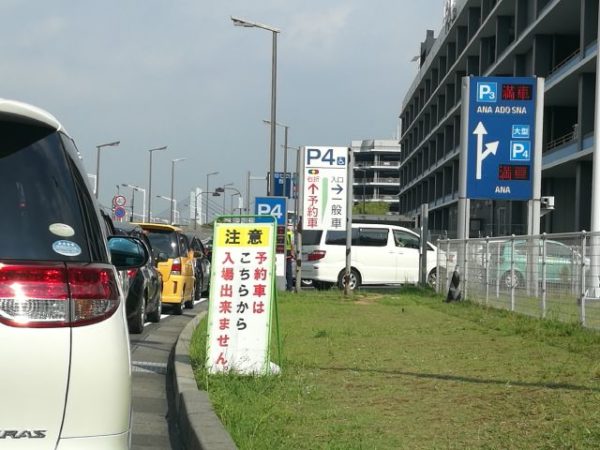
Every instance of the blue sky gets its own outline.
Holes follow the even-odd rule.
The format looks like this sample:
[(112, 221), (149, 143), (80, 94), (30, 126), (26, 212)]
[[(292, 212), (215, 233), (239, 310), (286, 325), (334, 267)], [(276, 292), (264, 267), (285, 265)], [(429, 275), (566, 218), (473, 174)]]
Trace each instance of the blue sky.
[[(352, 140), (395, 137), (402, 100), (418, 69), (412, 58), (417, 55), (427, 27), (438, 32), (442, 21), (444, 0), (260, 0), (250, 1), (134, 0), (77, 1), (28, 2), (3, 0), (0, 4), (1, 97), (25, 101), (48, 110), (58, 118), (76, 141), (89, 173), (96, 172), (96, 145), (120, 139), (120, 146), (101, 150), (100, 201), (109, 204), (118, 184), (125, 183), (148, 187), (148, 149), (168, 144), (168, 151), (153, 154), (153, 194), (170, 195), (171, 159), (187, 158), (176, 165), (176, 198), (183, 200), (196, 185), (205, 189), (207, 172), (220, 171), (210, 179), (211, 188), (230, 182), (245, 194), (247, 172), (263, 177), (268, 169), (269, 129), (261, 120), (270, 118), (271, 66), (271, 32), (232, 26), (231, 15), (279, 28), (278, 58), (277, 121), (289, 126), (289, 145), (350, 145)], [(282, 168), (283, 129), (278, 130), (277, 170)], [(253, 195), (265, 195), (266, 184), (258, 180), (252, 183)], [(154, 198), (153, 207), (158, 212), (166, 202)]]

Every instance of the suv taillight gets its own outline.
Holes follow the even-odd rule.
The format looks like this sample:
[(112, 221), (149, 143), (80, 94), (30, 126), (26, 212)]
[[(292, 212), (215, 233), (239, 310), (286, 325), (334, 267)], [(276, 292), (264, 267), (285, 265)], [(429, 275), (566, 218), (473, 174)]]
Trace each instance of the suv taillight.
[(64, 265), (63, 263), (35, 264), (8, 264), (0, 263), (0, 322), (10, 326), (38, 328), (80, 326), (98, 322), (111, 316), (116, 310), (119, 304), (119, 292), (114, 270), (109, 265), (91, 264)]
[(315, 250), (313, 251), (307, 255), (307, 261), (317, 261), (324, 258), (325, 257), (326, 251), (322, 250)]
[(137, 275), (138, 269), (130, 269), (128, 270), (127, 271), (127, 275), (130, 281), (131, 280)]
[(171, 274), (176, 275), (180, 275), (181, 273), (181, 262), (180, 258), (175, 258), (173, 261), (171, 268)]

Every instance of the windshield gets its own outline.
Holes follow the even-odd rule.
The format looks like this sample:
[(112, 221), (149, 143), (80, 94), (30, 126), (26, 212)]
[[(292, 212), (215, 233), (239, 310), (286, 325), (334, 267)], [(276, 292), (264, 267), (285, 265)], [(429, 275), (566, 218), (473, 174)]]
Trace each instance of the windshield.
[(322, 234), (322, 230), (305, 230), (303, 231), (302, 232), (302, 244), (303, 246), (308, 245), (319, 245), (321, 238)]
[(166, 253), (169, 258), (174, 258), (179, 257), (179, 254), (176, 236), (175, 232), (167, 230), (147, 230), (149, 239), (156, 256), (160, 252)]

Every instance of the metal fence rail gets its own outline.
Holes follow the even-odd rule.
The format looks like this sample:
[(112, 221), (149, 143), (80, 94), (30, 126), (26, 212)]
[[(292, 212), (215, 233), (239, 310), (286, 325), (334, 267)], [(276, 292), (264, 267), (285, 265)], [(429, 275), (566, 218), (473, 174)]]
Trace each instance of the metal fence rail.
[(437, 290), (441, 293), (448, 292), (452, 275), (455, 270), (460, 274), (462, 296), (471, 301), (532, 316), (570, 322), (577, 322), (586, 327), (600, 329), (600, 233), (545, 234), (537, 236), (518, 236), (483, 238), (464, 240), (450, 239), (438, 240), (438, 277)]

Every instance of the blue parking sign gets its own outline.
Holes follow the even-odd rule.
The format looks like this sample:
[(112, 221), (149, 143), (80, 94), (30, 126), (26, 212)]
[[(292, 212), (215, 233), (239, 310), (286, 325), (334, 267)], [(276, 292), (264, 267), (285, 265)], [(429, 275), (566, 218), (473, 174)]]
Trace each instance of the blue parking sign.
[(531, 141), (518, 140), (520, 141), (510, 141), (510, 161), (530, 161), (531, 155)]
[(497, 82), (477, 82), (477, 102), (482, 103), (493, 103), (497, 102)]
[(529, 139), (530, 137), (530, 126), (528, 125), (512, 125), (512, 138), (515, 139)]

